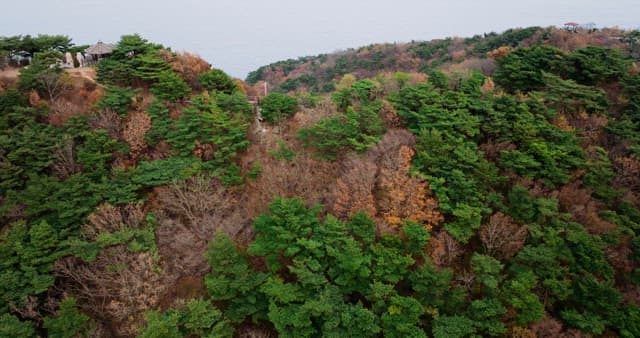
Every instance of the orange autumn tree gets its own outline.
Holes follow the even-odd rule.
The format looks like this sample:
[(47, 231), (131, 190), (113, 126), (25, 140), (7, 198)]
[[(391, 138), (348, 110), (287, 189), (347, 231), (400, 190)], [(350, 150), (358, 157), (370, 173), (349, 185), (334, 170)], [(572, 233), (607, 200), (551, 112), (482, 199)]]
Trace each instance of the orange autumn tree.
[(345, 162), (345, 169), (342, 175), (337, 179), (334, 195), (334, 212), (341, 217), (348, 217), (359, 211), (365, 211), (368, 215), (376, 218), (379, 229), (394, 230), (406, 220), (414, 221), (423, 224), (426, 228), (431, 228), (441, 223), (443, 218), (438, 209), (438, 202), (433, 196), (428, 183), (425, 179), (410, 175), (411, 160), (415, 153), (411, 147), (415, 142), (414, 137), (408, 132), (401, 130), (392, 130), (387, 133), (380, 142), (367, 153), (365, 157), (354, 157)]
[(364, 211), (369, 217), (375, 217), (377, 213), (376, 203), (375, 198), (373, 193), (375, 189), (377, 165), (372, 161), (364, 160), (357, 158), (349, 158), (344, 165), (348, 168), (342, 176), (337, 179), (334, 195), (334, 204), (333, 209), (335, 214), (343, 218), (347, 218), (359, 211)]
[(166, 50), (161, 50), (160, 55), (165, 61), (169, 63), (170, 67), (184, 79), (189, 85), (191, 87), (199, 90), (200, 88), (199, 75), (203, 74), (211, 69), (211, 66), (208, 62), (197, 55), (186, 52), (178, 53), (172, 53)]

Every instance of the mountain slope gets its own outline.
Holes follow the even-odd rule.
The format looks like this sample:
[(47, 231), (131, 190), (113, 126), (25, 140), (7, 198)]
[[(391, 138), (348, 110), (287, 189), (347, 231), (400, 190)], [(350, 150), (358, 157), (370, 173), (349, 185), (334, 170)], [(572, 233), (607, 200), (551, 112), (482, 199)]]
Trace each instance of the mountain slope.
[[(376, 74), (366, 80), (344, 75), (330, 95), (272, 93), (249, 101), (250, 86), (233, 79), (192, 54), (175, 52), (135, 35), (122, 36), (112, 56), (90, 69), (67, 71), (55, 66), (58, 50), (44, 49), (0, 91), (0, 336), (195, 337), (349, 336), (366, 337), (465, 337), (469, 336), (640, 337), (640, 73), (632, 49), (585, 45), (583, 38), (619, 46), (625, 41), (609, 38), (606, 32), (579, 33), (557, 32), (541, 41), (535, 28), (525, 47), (503, 48), (504, 39), (489, 46), (491, 59), (461, 58), (459, 64), (443, 64), (445, 72)], [(490, 77), (466, 67), (479, 61), (493, 66)], [(421, 51), (432, 59), (445, 56), (428, 42)], [(538, 42), (556, 41), (579, 47), (561, 49)]]
[(492, 33), (466, 38), (453, 37), (423, 42), (413, 41), (409, 43), (377, 44), (339, 52), (286, 60), (261, 67), (248, 75), (246, 81), (251, 84), (261, 81), (265, 81), (276, 90), (284, 91), (305, 90), (319, 92), (329, 92), (333, 90), (337, 81), (346, 74), (353, 74), (359, 79), (374, 77), (381, 72), (427, 72), (432, 69), (473, 70), (479, 71), (489, 76), (495, 68), (494, 62), (487, 54), (501, 47), (525, 47), (540, 44), (550, 45), (565, 51), (569, 51), (588, 46), (612, 47), (626, 49), (631, 47), (621, 38), (629, 33), (616, 29), (605, 29), (594, 31), (581, 30), (573, 32), (555, 28), (528, 27), (508, 30), (499, 34)]

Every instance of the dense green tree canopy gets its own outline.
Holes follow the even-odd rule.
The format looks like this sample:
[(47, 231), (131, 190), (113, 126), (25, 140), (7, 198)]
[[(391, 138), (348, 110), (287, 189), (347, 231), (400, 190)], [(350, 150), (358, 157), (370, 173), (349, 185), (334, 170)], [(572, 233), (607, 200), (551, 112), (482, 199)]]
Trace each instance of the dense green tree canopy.
[(559, 50), (555, 48), (547, 46), (535, 46), (530, 48), (519, 48), (506, 56), (498, 60), (499, 67), (494, 76), (496, 82), (508, 91), (513, 92), (520, 91), (525, 92), (538, 89), (544, 85), (544, 81), (541, 72), (551, 70), (554, 65), (563, 58), (563, 53)]
[(7, 51), (11, 54), (23, 51), (31, 54), (32, 55), (39, 52), (52, 51), (64, 52), (73, 46), (72, 40), (68, 36), (60, 35), (46, 35), (40, 34), (34, 37), (30, 35), (22, 35), (7, 37), (0, 37), (0, 51)]

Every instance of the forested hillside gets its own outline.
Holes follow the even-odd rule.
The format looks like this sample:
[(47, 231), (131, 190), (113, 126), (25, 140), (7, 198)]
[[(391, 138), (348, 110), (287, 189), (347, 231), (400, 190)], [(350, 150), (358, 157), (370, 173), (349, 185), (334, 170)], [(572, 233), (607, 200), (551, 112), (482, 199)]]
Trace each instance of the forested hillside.
[(528, 27), (511, 29), (500, 33), (491, 32), (467, 38), (453, 37), (428, 41), (414, 41), (403, 43), (372, 44), (368, 46), (331, 53), (285, 60), (266, 65), (250, 73), (246, 80), (251, 84), (264, 80), (277, 91), (287, 92), (299, 90), (328, 93), (335, 90), (337, 81), (345, 75), (352, 75), (358, 79), (371, 78), (398, 71), (427, 73), (433, 70), (444, 70), (455, 74), (467, 71), (477, 71), (489, 76), (496, 68), (493, 57), (514, 48), (544, 45), (555, 47), (565, 52), (589, 46), (593, 46), (623, 49), (636, 56), (640, 55), (638, 36), (631, 32), (613, 28), (569, 31), (557, 28)]
[[(193, 54), (179, 53), (136, 35), (123, 36), (110, 57), (91, 68), (64, 70), (55, 64), (61, 53), (75, 48), (70, 41), (40, 35), (30, 66), (0, 70), (0, 103), (0, 337), (625, 337), (640, 337), (640, 70), (637, 64), (640, 33), (612, 30), (573, 33), (531, 27), (480, 37), (371, 48), (385, 50), (381, 60), (367, 58), (361, 51), (326, 56), (327, 63), (312, 58), (266, 66), (249, 77), (250, 84), (235, 80)], [(260, 91), (251, 86), (263, 80), (291, 93), (275, 92), (249, 103)], [(9, 54), (24, 47), (24, 37), (0, 38), (0, 49)], [(319, 67), (307, 75), (311, 82), (287, 88), (284, 84), (314, 63)], [(338, 71), (327, 64), (348, 54), (348, 67)], [(456, 42), (468, 47), (453, 60), (446, 59)], [(409, 50), (422, 60), (400, 67)], [(290, 66), (287, 76), (271, 77)], [(392, 67), (380, 61), (396, 57)]]

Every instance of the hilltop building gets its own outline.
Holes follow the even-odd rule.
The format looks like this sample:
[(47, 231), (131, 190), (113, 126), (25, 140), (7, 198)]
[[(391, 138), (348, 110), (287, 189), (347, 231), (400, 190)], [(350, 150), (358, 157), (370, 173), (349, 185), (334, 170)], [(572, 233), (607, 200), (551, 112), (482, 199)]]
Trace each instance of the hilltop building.
[(98, 41), (97, 43), (91, 46), (85, 50), (86, 60), (87, 63), (95, 63), (101, 60), (109, 57), (113, 52), (115, 45), (101, 42), (103, 41)]

